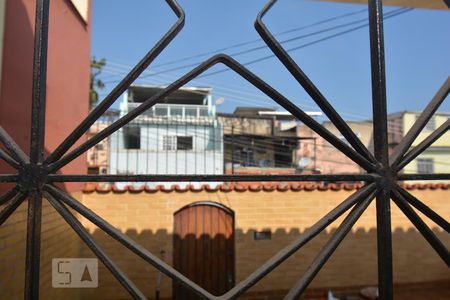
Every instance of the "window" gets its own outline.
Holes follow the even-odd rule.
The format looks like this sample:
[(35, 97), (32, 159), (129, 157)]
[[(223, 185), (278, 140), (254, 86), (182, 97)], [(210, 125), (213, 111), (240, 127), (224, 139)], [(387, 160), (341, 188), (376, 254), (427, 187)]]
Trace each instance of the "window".
[(99, 151), (103, 151), (104, 149), (103, 144), (97, 144), (95, 147), (95, 149)]
[(124, 148), (127, 149), (140, 149), (140, 127), (134, 126), (132, 127), (124, 127), (123, 131), (124, 141)]
[[(432, 116), (426, 125), (425, 124), (424, 130), (430, 132), (435, 130), (436, 128), (436, 121), (434, 115), (433, 118)], [(416, 117), (416, 121), (418, 119), (420, 115), (417, 115)]]
[(430, 174), (434, 173), (434, 163), (433, 159), (426, 158), (428, 159), (417, 159), (417, 172), (420, 174)]
[(170, 115), (173, 116), (180, 116), (181, 118), (183, 111), (181, 107), (180, 107), (171, 107), (170, 110)]
[(177, 150), (192, 150), (193, 148), (193, 137), (191, 136), (178, 136), (177, 139)]
[(154, 111), (154, 115), (156, 116), (160, 116), (167, 117), (168, 115), (168, 108), (166, 107), (155, 107)]
[(163, 136), (163, 150), (176, 150), (176, 136)]
[(171, 151), (178, 150), (193, 150), (193, 137), (191, 136), (163, 136), (163, 150)]
[(190, 117), (197, 117), (197, 109), (195, 108), (185, 108), (185, 115), (187, 118)]

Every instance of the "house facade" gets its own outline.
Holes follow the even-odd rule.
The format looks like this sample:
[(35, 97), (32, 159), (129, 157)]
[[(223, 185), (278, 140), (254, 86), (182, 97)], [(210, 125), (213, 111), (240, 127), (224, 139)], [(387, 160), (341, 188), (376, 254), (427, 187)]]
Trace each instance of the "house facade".
[[(403, 172), (407, 174), (419, 174), (442, 173), (448, 173), (450, 170), (450, 134), (446, 133), (428, 148), (419, 156), (404, 167)], [(406, 111), (389, 115), (388, 118), (390, 126), (389, 130), (391, 133), (389, 136), (389, 140), (390, 148), (393, 149), (401, 140), (404, 137), (420, 115), (420, 112), (414, 112)], [(415, 147), (430, 134), (449, 119), (450, 113), (441, 113), (437, 112), (429, 121), (413, 143), (411, 147)]]
[[(297, 168), (303, 173), (319, 173), (326, 174), (359, 173), (363, 172), (362, 168), (347, 157), (340, 151), (329, 143), (315, 132), (305, 125), (301, 124), (296, 128), (298, 137), (309, 137), (314, 138), (309, 140), (305, 139), (300, 141), (297, 153)], [(351, 129), (355, 132), (355, 134), (369, 150), (373, 149), (372, 141), (373, 127), (371, 121), (348, 121), (347, 123)], [(330, 121), (326, 121), (321, 124), (332, 133), (343, 141), (347, 142), (337, 128)]]
[[(223, 130), (217, 119), (215, 109), (211, 102), (211, 88), (183, 88), (166, 98), (163, 103), (158, 103), (116, 133), (111, 136), (109, 143), (109, 174), (125, 174), (186, 175), (190, 174), (203, 175), (223, 174)], [(128, 89), (121, 105), (121, 115), (124, 115), (161, 90), (159, 87), (133, 86)], [(193, 182), (169, 182), (161, 183), (157, 182), (147, 183), (132, 183), (137, 186), (144, 185), (154, 186), (160, 184), (168, 186), (175, 184), (183, 185), (190, 184), (198, 184)], [(131, 183), (115, 183), (120, 187)]]

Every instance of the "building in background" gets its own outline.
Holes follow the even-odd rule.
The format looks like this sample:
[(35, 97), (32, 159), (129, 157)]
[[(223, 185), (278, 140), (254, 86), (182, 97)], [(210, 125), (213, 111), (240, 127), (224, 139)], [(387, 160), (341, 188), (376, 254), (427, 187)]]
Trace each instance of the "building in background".
[[(142, 174), (175, 175), (191, 174), (204, 175), (223, 174), (223, 134), (222, 127), (217, 119), (215, 108), (212, 104), (211, 89), (207, 88), (188, 87), (182, 88), (148, 110), (126, 126), (111, 136), (109, 146), (110, 150), (109, 157), (110, 174)], [(127, 90), (120, 107), (120, 112), (123, 116), (129, 111), (135, 108), (162, 90), (162, 87), (142, 86), (132, 86)], [(161, 183), (136, 183), (135, 185), (141, 185), (146, 184), (152, 186), (159, 184), (170, 186), (175, 182)], [(176, 183), (182, 186), (190, 183)], [(121, 186), (128, 183), (115, 183)]]
[[(405, 166), (403, 173), (414, 174), (450, 173), (450, 135), (448, 132), (439, 139), (415, 159)], [(389, 147), (392, 151), (399, 143), (413, 125), (418, 117), (420, 116), (420, 112), (403, 111), (405, 112), (394, 113), (388, 116), (389, 126)], [(437, 112), (429, 121), (412, 145), (412, 147), (417, 145), (430, 134), (449, 119), (450, 113)]]
[[(308, 173), (312, 172), (316, 173), (329, 174), (360, 173), (364, 171), (360, 166), (356, 164), (344, 154), (304, 124), (301, 124), (296, 128), (298, 137), (310, 137), (314, 140), (302, 140), (299, 145), (297, 152), (297, 168), (303, 173)], [(371, 121), (346, 121), (350, 128), (354, 131), (356, 135), (371, 152), (373, 148), (373, 127)], [(329, 121), (326, 121), (321, 124), (332, 133), (343, 141), (347, 142), (337, 128)]]
[[(91, 28), (91, 0), (68, 0), (66, 1), (50, 1), (50, 15), (48, 53), (46, 101), (46, 122), (45, 155), (54, 150), (72, 131), (88, 113), (90, 62)], [(1, 68), (0, 77), (0, 124), (26, 153), (29, 153), (31, 118), (33, 73), (35, 10), (36, 0), (2, 0), (0, 4), (0, 64)], [(81, 156), (60, 170), (62, 174), (84, 174), (86, 170), (86, 155)], [(83, 183), (66, 183), (65, 187), (71, 191), (81, 190)], [(6, 173), (12, 172), (9, 167), (0, 159), (0, 171)], [(81, 139), (76, 146), (85, 140)]]
[[(263, 107), (237, 107), (232, 114), (219, 114), (219, 119), (224, 127), (224, 136), (225, 170), (226, 174), (296, 174), (296, 151), (299, 141), (303, 138), (297, 136), (295, 130), (298, 124), (297, 119), (288, 112)], [(310, 112), (310, 115), (315, 116), (319, 114)]]

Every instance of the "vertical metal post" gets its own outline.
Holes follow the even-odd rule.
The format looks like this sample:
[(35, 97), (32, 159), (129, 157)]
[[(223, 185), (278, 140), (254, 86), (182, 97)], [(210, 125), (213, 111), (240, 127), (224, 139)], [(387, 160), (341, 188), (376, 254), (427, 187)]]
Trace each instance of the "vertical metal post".
[[(387, 131), (387, 111), (386, 88), (383, 25), (382, 5), (381, 0), (369, 0), (369, 7), (370, 39), (371, 57), (372, 79), (373, 121), (374, 125), (374, 154), (376, 159), (381, 163), (385, 178), (389, 178), (388, 136)], [(380, 299), (389, 300), (393, 298), (392, 252), (391, 220), (390, 207), (390, 196), (389, 183), (387, 180), (380, 183), (379, 187), (381, 190), (377, 197), (376, 203), (377, 213), (377, 236), (378, 258), (378, 277), (379, 283)]]
[[(46, 88), (47, 66), (48, 33), (49, 13), (49, 0), (36, 0), (36, 7), (35, 37), (34, 50), (33, 79), (32, 104), (31, 138), (30, 145), (30, 163), (34, 170), (41, 166), (44, 157), (45, 137)], [(40, 247), (41, 237), (42, 197), (40, 189), (35, 189), (30, 192), (28, 203), (27, 230), (26, 264), (25, 285), (25, 299), (39, 299), (39, 294)], [(37, 174), (30, 174), (31, 177)]]
[(234, 123), (232, 123), (231, 132), (231, 145), (232, 143), (231, 151), (232, 149), (231, 158), (231, 166), (232, 174), (234, 174), (234, 155), (235, 151), (234, 146)]
[(314, 173), (316, 173), (317, 167), (317, 139), (315, 138), (313, 138), (314, 148), (314, 152), (313, 156), (314, 154), (313, 161)]

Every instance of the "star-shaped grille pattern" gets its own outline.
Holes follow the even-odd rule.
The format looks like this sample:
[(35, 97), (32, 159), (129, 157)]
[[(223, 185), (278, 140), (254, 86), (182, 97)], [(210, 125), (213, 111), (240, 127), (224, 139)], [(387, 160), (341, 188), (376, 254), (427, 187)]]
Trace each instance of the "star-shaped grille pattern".
[[(84, 135), (89, 128), (154, 60), (182, 29), (185, 19), (183, 11), (175, 0), (165, 0), (178, 18), (177, 22), (112, 91), (48, 157), (44, 159), (45, 97), (49, 10), (49, 0), (37, 0), (31, 139), (30, 156), (26, 155), (2, 127), (0, 127), (0, 141), (6, 151), (0, 150), (0, 158), (17, 170), (18, 175), (0, 174), (0, 182), (15, 182), (16, 186), (0, 196), (0, 205), (5, 205), (0, 214), (0, 226), (28, 198), (25, 299), (38, 299), (39, 291), (40, 240), (42, 199), (47, 199), (118, 280), (134, 299), (146, 299), (144, 295), (96, 242), (75, 216), (70, 212), (69, 207), (90, 221), (141, 258), (171, 278), (205, 299), (233, 299), (245, 292), (346, 212), (350, 211), (324, 247), (320, 250), (310, 266), (288, 293), (284, 299), (295, 299), (300, 296), (372, 201), (376, 198), (379, 284), (381, 299), (392, 299), (392, 254), (390, 205), (392, 200), (410, 220), (449, 267), (450, 255), (447, 248), (417, 214), (417, 209), (449, 233), (450, 223), (397, 184), (402, 180), (427, 180), (450, 179), (450, 174), (400, 174), (401, 169), (424, 151), (450, 128), (450, 120), (446, 122), (415, 147), (410, 149), (414, 141), (449, 93), (450, 87), (450, 76), (445, 82), (390, 157), (388, 153), (386, 95), (386, 85), (384, 65), (383, 20), (381, 0), (369, 0), (370, 43), (371, 49), (373, 117), (374, 129), (374, 155), (369, 151), (313, 83), (282, 47), (265, 25), (262, 19), (277, 0), (269, 0), (256, 19), (255, 28), (274, 54), (329, 118), (349, 143), (343, 142), (277, 91), (232, 58), (223, 54), (215, 55), (189, 72), (124, 116), (70, 152), (70, 148)], [(114, 227), (66, 192), (55, 186), (54, 182), (132, 181), (259, 181), (362, 181), (366, 184), (328, 213), (303, 234), (225, 294), (219, 296), (213, 295), (176, 270)], [(224, 64), (263, 92), (333, 145), (365, 170), (365, 174), (303, 175), (282, 176), (278, 175), (181, 175), (61, 175), (56, 172), (93, 146), (130, 122), (155, 104), (210, 68), (219, 63)]]

